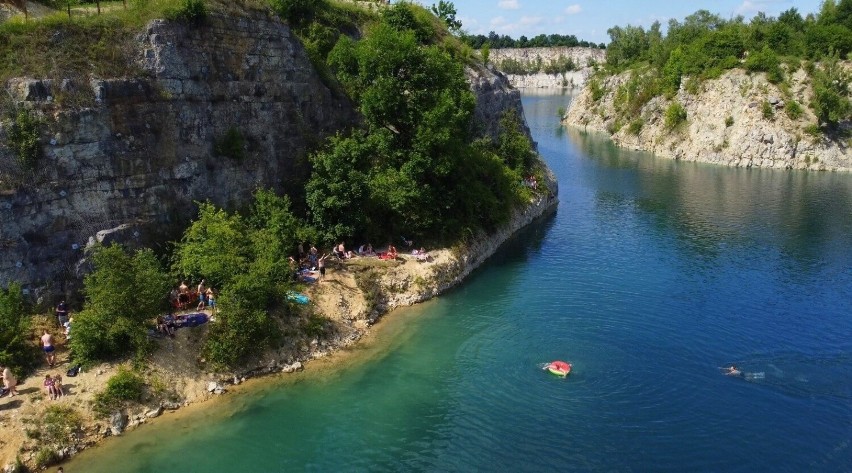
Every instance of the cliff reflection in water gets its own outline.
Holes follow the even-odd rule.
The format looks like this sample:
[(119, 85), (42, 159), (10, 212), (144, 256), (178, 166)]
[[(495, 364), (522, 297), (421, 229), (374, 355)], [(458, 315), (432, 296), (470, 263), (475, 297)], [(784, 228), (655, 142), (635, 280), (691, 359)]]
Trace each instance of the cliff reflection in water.
[(846, 249), (852, 246), (852, 226), (849, 219), (834, 218), (839, 215), (847, 215), (852, 204), (852, 176), (844, 173), (834, 173), (733, 168), (654, 157), (650, 154), (618, 148), (604, 136), (568, 127), (569, 143), (578, 153), (587, 155), (603, 166), (584, 167), (584, 172), (593, 173), (596, 180), (602, 183), (598, 199), (611, 202), (617, 195), (626, 205), (657, 218), (661, 232), (674, 231), (674, 236), (682, 246), (705, 260), (712, 260), (722, 245), (739, 246), (746, 249), (755, 245), (773, 248), (796, 261), (800, 266), (795, 271), (810, 271), (829, 263), (849, 262), (850, 254)]

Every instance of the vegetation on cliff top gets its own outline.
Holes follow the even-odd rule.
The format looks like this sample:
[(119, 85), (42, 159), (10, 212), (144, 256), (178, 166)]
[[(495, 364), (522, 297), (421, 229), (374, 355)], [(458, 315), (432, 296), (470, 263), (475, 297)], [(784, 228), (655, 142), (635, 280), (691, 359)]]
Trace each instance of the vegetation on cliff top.
[[(852, 50), (852, 0), (825, 0), (818, 14), (804, 17), (793, 7), (774, 18), (760, 13), (747, 24), (741, 16), (728, 20), (704, 10), (692, 14), (682, 22), (670, 19), (666, 35), (662, 34), (660, 22), (655, 22), (647, 31), (641, 26), (614, 27), (608, 30), (611, 41), (607, 47), (606, 73), (611, 74), (633, 70), (627, 90), (622, 91), (622, 102), (628, 102), (626, 118), (636, 113), (649, 99), (662, 94), (673, 96), (684, 84), (694, 89), (697, 81), (719, 77), (726, 69), (743, 68), (752, 73), (765, 73), (770, 82), (778, 85), (787, 100), (791, 100), (788, 81), (791, 74), (804, 66), (813, 79), (814, 97), (810, 104), (821, 125), (833, 128), (841, 121), (849, 119), (852, 109), (849, 102), (849, 75), (838, 63), (839, 58), (846, 58)], [(600, 89), (599, 79), (593, 79), (589, 86)], [(688, 77), (692, 82), (683, 84)]]
[[(308, 212), (294, 211), (288, 198), (259, 189), (248, 212), (232, 212), (199, 202), (199, 214), (170, 253), (170, 271), (149, 249), (130, 253), (119, 246), (97, 247), (91, 255), (93, 270), (85, 279), (85, 307), (75, 317), (71, 346), (75, 363), (90, 363), (134, 354), (143, 358), (150, 347), (147, 331), (154, 317), (164, 311), (170, 282), (177, 278), (204, 279), (221, 291), (216, 305), (221, 309), (204, 342), (203, 355), (214, 366), (232, 366), (281, 340), (285, 326), (318, 335), (325, 329), (322, 315), (294, 311), (286, 296), (294, 287), (289, 259), (301, 242), (327, 244), (342, 240), (396, 241), (402, 234), (426, 244), (453, 243), (506, 221), (512, 208), (530, 200), (533, 190), (520, 184), (531, 173), (542, 183), (537, 192), (547, 192), (542, 168), (516, 114), (508, 113), (501, 118), (499, 139), (477, 139), (472, 121), (475, 100), (465, 77), (464, 66), (479, 67), (471, 49), (447, 31), (447, 20), (411, 3), (400, 3), (376, 12), (333, 1), (271, 0), (271, 6), (294, 27), (313, 61), (336, 87), (350, 96), (361, 112), (364, 122), (332, 138), (311, 155), (312, 174), (306, 185)], [(57, 39), (60, 44), (91, 28), (101, 32), (97, 44), (126, 36), (147, 17), (181, 4), (180, 21), (201, 21), (207, 8), (196, 0), (173, 1), (151, 0), (129, 10), (117, 9), (102, 18), (62, 19), (58, 16), (37, 22), (12, 24), (18, 33), (37, 32), (36, 37), (51, 37), (48, 29), (75, 34)], [(32, 70), (34, 75), (99, 74), (109, 61), (127, 61), (121, 47), (90, 54), (101, 65), (85, 67), (88, 56), (69, 58), (60, 66)], [(26, 322), (15, 318), (23, 313), (21, 288), (13, 286), (0, 297), (0, 318), (6, 334), (26, 334)], [(21, 355), (29, 345), (17, 348), (14, 337), (6, 344), (13, 353), (1, 355), (20, 370), (27, 367)], [(231, 153), (233, 138), (210, 144), (221, 154)], [(439, 13), (448, 15), (447, 4)]]

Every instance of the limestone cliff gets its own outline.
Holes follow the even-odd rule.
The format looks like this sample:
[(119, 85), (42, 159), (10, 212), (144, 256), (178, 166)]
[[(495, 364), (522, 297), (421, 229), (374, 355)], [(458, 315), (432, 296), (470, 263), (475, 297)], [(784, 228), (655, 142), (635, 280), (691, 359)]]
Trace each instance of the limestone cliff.
[[(636, 115), (627, 117), (619, 116), (616, 105), (618, 92), (630, 79), (630, 72), (604, 78), (598, 90), (604, 92), (596, 101), (590, 87), (586, 87), (573, 101), (564, 120), (565, 124), (608, 133), (619, 146), (647, 151), (670, 158), (746, 167), (828, 170), (852, 170), (852, 157), (846, 143), (808, 135), (805, 129), (817, 120), (808, 107), (812, 94), (808, 77), (801, 68), (792, 75), (787, 94), (767, 81), (764, 74), (750, 74), (734, 68), (717, 79), (704, 81), (694, 88), (684, 85), (671, 100), (659, 95), (646, 103)], [(664, 114), (673, 101), (680, 103), (686, 111), (686, 121), (674, 130), (666, 128)], [(789, 117), (784, 103), (791, 100), (801, 105), (802, 115), (796, 119)]]
[[(6, 145), (0, 148), (0, 288), (16, 280), (34, 297), (63, 291), (80, 280), (79, 264), (87, 244), (96, 239), (155, 245), (174, 239), (194, 215), (194, 201), (207, 200), (232, 210), (246, 204), (257, 186), (287, 191), (302, 184), (307, 175), (306, 152), (327, 136), (359, 124), (359, 116), (347, 98), (333, 89), (313, 67), (304, 48), (286, 24), (264, 12), (248, 11), (235, 15), (211, 14), (203, 25), (191, 26), (156, 19), (137, 36), (135, 59), (143, 75), (127, 78), (94, 78), (85, 83), (22, 78), (5, 84), (9, 99), (3, 107), (29, 108), (43, 117), (43, 155), (35, 172), (15, 171), (15, 159)], [(520, 108), (520, 100), (502, 76), (483, 69), (468, 71), (477, 100), (477, 129), (494, 134), (494, 123), (505, 108)], [(242, 139), (242, 158), (218, 156), (213, 147), (234, 129)], [(75, 95), (91, 97), (87, 107), (70, 107), (58, 98)], [(5, 145), (7, 129), (0, 125), (0, 143)]]
[(509, 81), (515, 88), (581, 88), (593, 70), (592, 64), (601, 64), (605, 62), (605, 50), (596, 48), (578, 47), (555, 47), (551, 48), (513, 48), (495, 49), (490, 51), (490, 60), (499, 70), (504, 60), (510, 59), (526, 67), (536, 63), (548, 64), (561, 58), (570, 59), (577, 68), (571, 71), (552, 74), (541, 72), (530, 74), (514, 74), (505, 72)]

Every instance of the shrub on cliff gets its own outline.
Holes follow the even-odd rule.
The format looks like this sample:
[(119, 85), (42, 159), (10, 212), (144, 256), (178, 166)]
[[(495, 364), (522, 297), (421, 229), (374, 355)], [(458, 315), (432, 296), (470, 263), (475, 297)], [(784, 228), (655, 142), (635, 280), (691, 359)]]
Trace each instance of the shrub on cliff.
[(811, 102), (811, 106), (821, 125), (825, 124), (832, 128), (837, 126), (840, 121), (847, 120), (852, 116), (852, 103), (850, 103), (850, 75), (838, 62), (837, 55), (823, 62), (822, 67), (815, 69), (813, 76), (813, 98)]
[(677, 128), (687, 120), (687, 112), (683, 106), (677, 101), (673, 101), (665, 111), (664, 120), (665, 129), (672, 130)]
[(38, 358), (35, 348), (28, 340), (30, 336), (30, 320), (27, 315), (21, 286), (13, 282), (6, 290), (0, 289), (0, 366), (10, 366), (16, 375), (22, 376), (31, 370)]
[(167, 9), (165, 12), (165, 16), (171, 20), (195, 24), (201, 23), (208, 15), (206, 4), (204, 0), (182, 0), (179, 6)]
[(137, 402), (142, 399), (144, 384), (144, 380), (137, 374), (129, 370), (122, 368), (113, 376), (108, 381), (105, 389), (97, 393), (94, 398), (94, 409), (98, 414), (106, 416), (117, 410), (122, 408), (127, 402)]
[(42, 123), (40, 119), (32, 112), (25, 109), (20, 109), (12, 118), (12, 122), (8, 132), (7, 139), (8, 146), (11, 148), (21, 168), (28, 171), (35, 169), (41, 154), (40, 131)]
[(105, 247), (97, 247), (92, 254), (94, 269), (84, 280), (86, 299), (84, 309), (74, 317), (73, 334), (70, 343), (75, 361), (84, 364), (110, 359), (133, 353), (141, 356), (148, 349), (147, 324), (165, 308), (166, 298), (171, 285), (170, 279), (151, 250), (140, 250), (131, 255), (120, 246), (112, 245)]

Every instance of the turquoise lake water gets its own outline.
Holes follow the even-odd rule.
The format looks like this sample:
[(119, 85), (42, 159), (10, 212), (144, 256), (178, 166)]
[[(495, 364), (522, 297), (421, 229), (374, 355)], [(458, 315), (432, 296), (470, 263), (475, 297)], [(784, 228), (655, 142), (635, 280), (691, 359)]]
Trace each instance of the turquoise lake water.
[[(288, 381), (268, 379), (265, 387), (177, 421), (147, 426), (81, 455), (64, 468), (68, 472), (434, 471), (439, 472), (661, 471), (752, 472), (851, 471), (852, 462), (852, 174), (726, 168), (673, 161), (615, 148), (606, 138), (559, 128), (557, 110), (570, 102), (568, 95), (524, 96), (526, 116), (542, 154), (559, 178), (561, 203), (556, 214), (520, 233), (461, 287), (432, 302), (390, 316), (380, 324), (378, 340), (354, 363), (306, 372)], [(556, 359), (571, 361), (575, 371), (565, 380), (541, 371), (540, 364)], [(734, 362), (755, 375), (747, 379), (722, 376), (719, 367)]]

